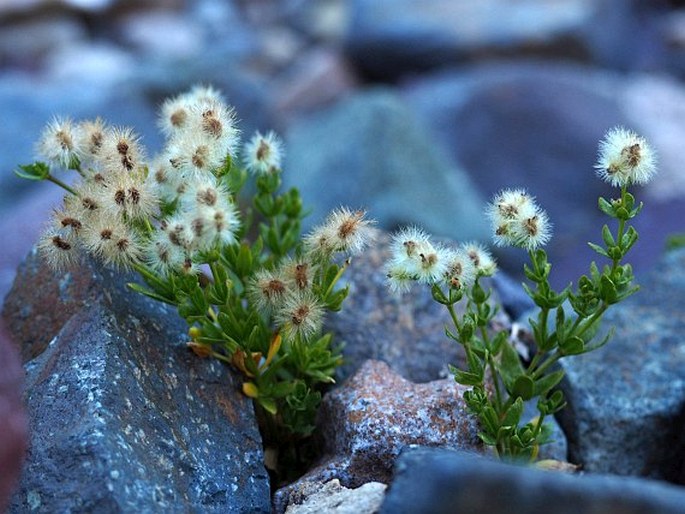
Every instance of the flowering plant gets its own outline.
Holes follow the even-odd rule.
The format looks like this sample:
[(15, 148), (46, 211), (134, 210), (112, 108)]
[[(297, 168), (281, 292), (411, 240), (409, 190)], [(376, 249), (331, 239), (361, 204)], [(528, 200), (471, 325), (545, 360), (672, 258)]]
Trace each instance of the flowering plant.
[[(133, 130), (108, 126), (100, 119), (75, 123), (68, 119), (56, 119), (46, 127), (36, 147), (41, 161), (21, 167), (16, 174), (31, 180), (49, 180), (67, 191), (62, 207), (55, 210), (50, 225), (40, 239), (39, 250), (53, 268), (68, 269), (88, 254), (107, 265), (137, 272), (144, 283), (130, 282), (129, 288), (175, 307), (189, 325), (189, 346), (198, 356), (209, 356), (225, 361), (243, 373), (243, 393), (255, 400), (266, 444), (281, 441), (291, 435), (306, 436), (312, 431), (314, 415), (321, 398), (321, 385), (333, 382), (334, 369), (341, 363), (341, 354), (332, 347), (332, 334), (321, 332), (324, 313), (339, 310), (349, 290), (336, 286), (349, 263), (346, 256), (362, 251), (372, 233), (372, 223), (363, 212), (341, 208), (330, 214), (325, 222), (302, 239), (301, 222), (305, 214), (297, 189), (280, 192), (282, 144), (275, 134), (255, 134), (242, 149), (242, 167), (238, 161), (239, 142), (234, 113), (213, 88), (196, 87), (189, 92), (166, 101), (161, 108), (160, 125), (167, 141), (160, 155), (150, 160)], [(241, 204), (238, 196), (250, 176), (255, 180), (255, 192), (251, 205)], [(71, 186), (53, 174), (55, 167), (75, 170)]]
[[(473, 387), (464, 393), (464, 399), (481, 424), (480, 438), (503, 458), (522, 458), (533, 460), (537, 457), (540, 445), (550, 441), (551, 430), (543, 420), (565, 407), (563, 392), (557, 388), (565, 373), (554, 364), (564, 357), (586, 353), (599, 348), (610, 341), (612, 330), (599, 340), (595, 340), (602, 317), (609, 307), (625, 299), (637, 291), (631, 266), (622, 262), (639, 237), (630, 222), (643, 208), (628, 191), (628, 186), (646, 183), (655, 174), (655, 155), (644, 139), (620, 127), (608, 132), (600, 145), (596, 171), (598, 176), (621, 190), (617, 198), (599, 200), (599, 209), (616, 222), (615, 233), (605, 224), (602, 230), (602, 244), (589, 243), (592, 249), (609, 262), (600, 269), (593, 261), (589, 273), (561, 291), (554, 291), (549, 282), (551, 264), (543, 247), (551, 238), (551, 225), (547, 214), (525, 190), (504, 190), (495, 196), (485, 211), (492, 224), (494, 242), (498, 246), (514, 246), (528, 251), (530, 264), (523, 267), (530, 284), (523, 284), (524, 290), (537, 306), (537, 316), (528, 319), (535, 342), (532, 357), (523, 362), (504, 330), (492, 331), (491, 323), (498, 309), (491, 301), (491, 291), (484, 288), (480, 280), (496, 273), (496, 265), (489, 252), (483, 247), (472, 243), (453, 248), (433, 243), (428, 235), (416, 228), (405, 229), (394, 235), (393, 256), (387, 266), (390, 287), (395, 291), (407, 291), (415, 281), (430, 286), (433, 299), (447, 308), (453, 325), (446, 329), (446, 335), (464, 347), (467, 369), (450, 368), (457, 383)], [(524, 402), (536, 399), (539, 415), (534, 419), (522, 424)], [(456, 305), (463, 301), (463, 313), (459, 314)]]

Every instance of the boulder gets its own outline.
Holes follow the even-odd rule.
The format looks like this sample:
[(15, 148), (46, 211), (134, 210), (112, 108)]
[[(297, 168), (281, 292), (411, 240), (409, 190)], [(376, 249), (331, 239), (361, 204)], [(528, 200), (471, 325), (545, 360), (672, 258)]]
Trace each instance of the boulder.
[(415, 223), (437, 235), (454, 239), (483, 239), (487, 237), (487, 225), (482, 214), (483, 203), (468, 177), (458, 168), (450, 164), (445, 155), (395, 93), (378, 89), (356, 94), (319, 113), (303, 119), (292, 126), (287, 136), (284, 182), (300, 188), (305, 205), (315, 207), (310, 222), (317, 222), (331, 210), (342, 205), (367, 208), (383, 228), (391, 229), (404, 224)]
[(606, 346), (597, 351), (559, 361), (567, 376), (561, 384), (569, 406), (559, 414), (559, 419), (568, 437), (570, 461), (580, 464), (586, 471), (645, 476), (683, 482), (682, 470), (685, 459), (685, 440), (682, 435), (685, 399), (685, 314), (682, 308), (685, 303), (685, 249), (669, 252), (651, 276), (643, 281), (641, 291), (626, 301), (611, 308), (603, 320), (604, 330), (615, 326), (615, 335)]
[(199, 358), (185, 346), (187, 326), (170, 307), (129, 291), (124, 284), (134, 278), (87, 263), (58, 275), (46, 269), (34, 251), (20, 270), (3, 312), (13, 339), (25, 350), (27, 379), (26, 396), (30, 427), (30, 450), (18, 493), (12, 499), (11, 512), (97, 511), (180, 512), (201, 508), (204, 512), (270, 512), (269, 477), (264, 467), (261, 439), (250, 400), (240, 393), (240, 381), (233, 371), (217, 361)]
[(6, 332), (0, 322), (0, 355), (2, 355), (2, 363), (0, 370), (0, 512), (5, 512), (8, 506), (10, 497), (17, 485), (27, 445), (28, 435), (28, 425), (24, 406), (22, 400), (23, 373), (18, 353), (14, 344), (7, 336)]
[(379, 514), (393, 514), (399, 511), (406, 514), (467, 512), (471, 514), (488, 514), (504, 512), (512, 514), (574, 514), (580, 512), (610, 514), (681, 514), (685, 495), (683, 488), (644, 479), (599, 475), (576, 476), (557, 471), (546, 471), (494, 461), (483, 457), (438, 448), (414, 448), (404, 451), (397, 461), (395, 475)]
[(437, 446), (483, 452), (482, 444), (477, 436), (478, 428), (476, 419), (468, 412), (462, 396), (466, 388), (449, 379), (438, 380), (422, 384), (415, 384), (399, 376), (383, 362), (369, 360), (344, 385), (325, 396), (320, 409), (317, 424), (323, 443), (324, 456), (319, 464), (296, 482), (277, 491), (274, 498), (276, 510), (280, 512), (292, 499), (300, 496), (314, 484), (322, 484), (336, 477), (345, 487), (358, 487), (369, 482), (388, 483), (392, 476), (393, 463), (404, 447), (410, 445)]

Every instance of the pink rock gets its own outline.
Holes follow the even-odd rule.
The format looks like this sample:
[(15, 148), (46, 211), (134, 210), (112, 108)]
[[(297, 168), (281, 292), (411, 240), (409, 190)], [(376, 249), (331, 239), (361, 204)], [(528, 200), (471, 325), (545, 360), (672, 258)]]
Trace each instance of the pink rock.
[(276, 492), (274, 503), (276, 510), (281, 510), (301, 496), (301, 492), (310, 488), (312, 483), (324, 483), (336, 477), (345, 487), (355, 488), (369, 482), (389, 483), (395, 461), (402, 449), (410, 445), (430, 446), (482, 452), (484, 448), (477, 435), (478, 428), (476, 419), (468, 412), (462, 396), (467, 388), (458, 384), (451, 378), (418, 384), (405, 380), (382, 361), (368, 360), (344, 385), (325, 396), (321, 407), (318, 425), (324, 441), (324, 448), (328, 456), (322, 463), (293, 484)]
[(17, 484), (27, 445), (27, 421), (22, 400), (22, 388), (23, 374), (17, 350), (6, 334), (4, 328), (0, 324), (0, 512), (4, 512), (8, 505), (9, 499)]

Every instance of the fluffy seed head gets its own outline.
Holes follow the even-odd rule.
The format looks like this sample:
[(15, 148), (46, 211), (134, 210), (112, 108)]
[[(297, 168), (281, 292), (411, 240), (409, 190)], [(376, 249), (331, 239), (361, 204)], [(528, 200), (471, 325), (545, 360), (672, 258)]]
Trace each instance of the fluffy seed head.
[(375, 236), (374, 221), (366, 218), (366, 212), (361, 210), (354, 211), (343, 207), (331, 212), (323, 224), (313, 230), (310, 234), (305, 237), (305, 247), (312, 253), (323, 255), (329, 255), (334, 252), (343, 252), (350, 255), (359, 254)]
[(282, 334), (288, 339), (292, 340), (299, 336), (305, 341), (320, 331), (323, 322), (324, 310), (317, 300), (314, 295), (309, 292), (289, 293), (284, 300), (283, 306), (276, 314), (276, 322), (282, 329)]
[(498, 246), (514, 246), (533, 250), (547, 243), (551, 237), (551, 224), (545, 211), (536, 204), (535, 199), (523, 190), (504, 190), (496, 195), (486, 209), (486, 216), (491, 219), (494, 243)]
[(444, 251), (444, 258), (446, 265), (446, 270), (444, 275), (445, 281), (449, 287), (456, 289), (469, 288), (475, 280), (477, 272), (476, 268), (466, 252), (460, 249), (455, 250), (449, 249)]
[(77, 139), (76, 128), (71, 119), (55, 117), (44, 129), (40, 137), (36, 146), (36, 152), (39, 158), (46, 161), (50, 164), (67, 168), (77, 159)]
[(656, 155), (645, 139), (633, 132), (622, 127), (615, 127), (608, 131), (599, 144), (598, 158), (595, 168), (596, 172), (601, 179), (616, 187), (647, 183), (656, 174)]
[(245, 144), (243, 157), (245, 166), (248, 170), (257, 175), (264, 175), (276, 172), (280, 170), (283, 153), (281, 139), (272, 131), (263, 136), (260, 132), (256, 132), (250, 140)]
[(248, 296), (257, 309), (259, 311), (268, 316), (283, 307), (285, 297), (288, 291), (288, 287), (285, 279), (277, 272), (266, 270), (260, 270), (256, 274), (248, 286)]
[(474, 242), (467, 242), (460, 245), (461, 250), (464, 251), (474, 265), (479, 276), (492, 276), (496, 273), (497, 265), (491, 253), (481, 244)]
[(77, 263), (80, 259), (81, 254), (78, 242), (74, 231), (53, 226), (47, 229), (41, 236), (38, 243), (38, 249), (41, 255), (52, 269), (62, 271)]

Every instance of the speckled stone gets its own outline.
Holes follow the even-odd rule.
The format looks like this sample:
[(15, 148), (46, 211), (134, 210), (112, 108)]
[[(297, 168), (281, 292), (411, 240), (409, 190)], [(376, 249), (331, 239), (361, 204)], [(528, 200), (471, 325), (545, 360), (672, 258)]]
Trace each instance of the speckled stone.
[[(12, 297), (20, 289), (28, 314), (22, 322), (27, 325), (39, 314), (56, 321), (62, 308), (58, 296), (47, 302), (40, 291), (70, 291), (80, 300), (59, 330), (56, 322), (43, 325), (53, 331), (42, 335), (51, 339), (44, 352), (26, 364), (27, 399), (30, 427), (30, 448), (19, 491), (13, 497), (10, 512), (204, 512), (270, 512), (269, 479), (263, 465), (262, 446), (251, 402), (240, 393), (238, 380), (229, 369), (217, 361), (197, 358), (185, 345), (185, 324), (171, 308), (126, 290), (125, 283), (133, 278), (85, 264), (79, 269), (56, 275), (44, 270), (33, 253), (18, 276), (8, 302), (17, 302)], [(14, 338), (22, 345), (24, 335), (33, 333), (16, 320)]]
[(369, 482), (355, 489), (349, 489), (341, 485), (339, 480), (335, 479), (323, 484), (317, 484), (309, 493), (302, 503), (291, 503), (284, 514), (318, 514), (322, 513), (333, 514), (371, 514), (377, 512), (382, 502), (387, 485), (377, 482)]
[(477, 451), (482, 451), (482, 444), (477, 436), (478, 429), (476, 419), (467, 412), (462, 396), (466, 388), (451, 379), (438, 380), (421, 384), (412, 383), (396, 373), (384, 362), (369, 360), (344, 385), (325, 396), (319, 414), (318, 427), (323, 438), (326, 457), (323, 462), (294, 484), (278, 491), (274, 497), (277, 510), (288, 504), (291, 494), (295, 497), (312, 482), (322, 483), (337, 477), (345, 487), (356, 487), (372, 481), (389, 483), (395, 459), (403, 448), (410, 445), (436, 446)]
[(4, 329), (0, 323), (0, 512), (5, 512), (11, 495), (17, 484), (27, 444), (28, 430), (26, 415), (22, 402), (22, 388), (23, 374), (18, 353), (14, 345), (8, 338)]
[(403, 452), (397, 461), (395, 477), (386, 494), (380, 514), (448, 514), (457, 513), (480, 514), (578, 514), (682, 514), (685, 503), (685, 489), (651, 480), (603, 475), (591, 475), (579, 476), (557, 471), (545, 471), (505, 463), (461, 452), (432, 448), (412, 448)]
[(642, 289), (624, 303), (617, 305), (605, 315), (603, 327), (615, 326), (615, 336), (606, 346), (595, 352), (559, 361), (568, 376), (561, 384), (569, 405), (559, 416), (568, 438), (570, 460), (583, 466), (588, 471), (647, 476), (685, 483), (682, 471), (685, 461), (685, 439), (683, 432), (685, 411), (685, 249), (669, 252), (651, 276), (642, 282)]

